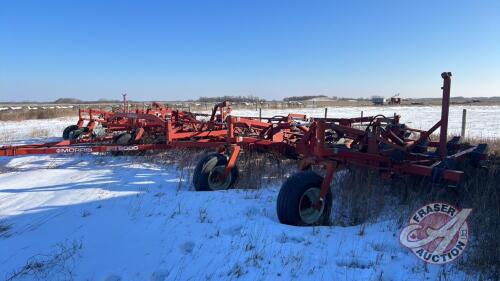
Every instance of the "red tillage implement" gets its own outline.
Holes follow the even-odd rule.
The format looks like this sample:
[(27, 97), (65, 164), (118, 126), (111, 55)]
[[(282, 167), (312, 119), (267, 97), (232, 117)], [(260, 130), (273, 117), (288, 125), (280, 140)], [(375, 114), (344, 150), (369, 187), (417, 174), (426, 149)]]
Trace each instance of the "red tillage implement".
[[(169, 109), (156, 104), (146, 110), (112, 112), (89, 110), (79, 112), (79, 120), (76, 125), (70, 126), (64, 130), (63, 137), (68, 139), (57, 142), (14, 146), (6, 146), (0, 147), (0, 156), (10, 156), (36, 154), (100, 153), (107, 152), (114, 154), (132, 153), (156, 150), (159, 151), (171, 149), (194, 148), (217, 149), (218, 153), (209, 155), (201, 163), (202, 169), (194, 174), (203, 178), (194, 181), (197, 190), (226, 189), (234, 185), (238, 173), (235, 163), (241, 148), (248, 149), (294, 153), (294, 144), (304, 128), (293, 126), (298, 118), (305, 120), (305, 115), (291, 115), (284, 117), (258, 118), (229, 116), (230, 110), (229, 103), (223, 102), (215, 106), (211, 114), (199, 114)], [(101, 133), (97, 134), (97, 125), (101, 127)], [(230, 157), (223, 155), (230, 153)]]
[[(395, 174), (410, 174), (430, 177), (434, 182), (445, 181), (459, 182), (462, 178), (463, 171), (455, 170), (456, 164), (461, 161), (467, 161), (474, 165), (480, 165), (480, 160), (485, 160), (487, 147), (484, 143), (477, 146), (461, 144), (459, 137), (454, 137), (451, 141), (447, 141), (448, 118), (451, 80), (451, 73), (446, 72), (441, 74), (444, 80), (442, 90), (443, 90), (441, 119), (427, 131), (412, 129), (403, 124), (399, 123), (399, 115), (388, 117), (381, 115), (366, 117), (345, 119), (333, 118), (324, 118), (312, 120), (308, 130), (300, 139), (296, 146), (296, 151), (301, 157), (300, 167), (302, 171), (292, 176), (285, 181), (280, 191), (277, 202), (277, 211), (280, 222), (293, 225), (307, 225), (320, 224), (326, 220), (330, 210), (331, 202), (330, 187), (335, 171), (348, 165), (354, 165), (378, 170), (388, 178)], [(311, 165), (319, 165), (324, 167), (326, 171), (324, 178), (310, 170)], [(438, 142), (431, 141), (429, 136), (440, 127), (440, 137)]]
[[(205, 148), (219, 151), (203, 158), (194, 169), (193, 182), (196, 190), (203, 191), (227, 189), (234, 185), (238, 177), (236, 161), (241, 149), (248, 150), (274, 151), (300, 158), (300, 171), (287, 179), (282, 186), (277, 201), (278, 218), (282, 223), (294, 225), (312, 225), (322, 223), (328, 214), (331, 206), (330, 187), (335, 171), (349, 165), (355, 165), (377, 170), (388, 178), (397, 174), (406, 174), (430, 177), (434, 181), (461, 181), (463, 171), (456, 170), (456, 163), (466, 161), (477, 166), (486, 156), (487, 145), (472, 146), (460, 143), (459, 136), (447, 141), (447, 134), (451, 79), (451, 73), (443, 73), (443, 93), (441, 119), (427, 131), (412, 129), (399, 122), (399, 116), (377, 116), (352, 118), (324, 118), (306, 119), (305, 115), (297, 114), (267, 118), (231, 116), (229, 104), (225, 102), (216, 105), (211, 114), (199, 114), (169, 109), (157, 103), (147, 109), (128, 112), (125, 100), (123, 112), (113, 112), (89, 110), (80, 111), (78, 123), (65, 129), (63, 136), (66, 140), (43, 144), (0, 147), (0, 156), (11, 156), (33, 154), (51, 154), (109, 152), (117, 153), (188, 148)], [(323, 166), (326, 170), (324, 178), (309, 169), (314, 165)], [(431, 141), (429, 136), (439, 128), (439, 142)]]

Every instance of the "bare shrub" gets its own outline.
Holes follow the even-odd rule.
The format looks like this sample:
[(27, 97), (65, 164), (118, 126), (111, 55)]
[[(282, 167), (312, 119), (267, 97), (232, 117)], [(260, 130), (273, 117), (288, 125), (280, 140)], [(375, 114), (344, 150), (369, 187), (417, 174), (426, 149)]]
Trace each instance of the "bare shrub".
[(198, 218), (200, 223), (212, 223), (212, 221), (209, 217), (209, 216), (208, 212), (206, 208), (201, 208), (199, 209)]
[(231, 269), (227, 274), (228, 277), (234, 277), (237, 279), (246, 274), (247, 272), (248, 274), (248, 270), (244, 269), (242, 265), (239, 263), (235, 263)]
[(74, 278), (73, 270), (76, 264), (76, 259), (80, 257), (79, 253), (82, 248), (82, 241), (74, 241), (70, 243), (63, 243), (57, 244), (53, 253), (49, 254), (41, 254), (33, 256), (26, 261), (25, 265), (10, 274), (6, 279), (6, 281), (11, 281), (23, 278), (27, 278), (31, 280), (73, 280)]

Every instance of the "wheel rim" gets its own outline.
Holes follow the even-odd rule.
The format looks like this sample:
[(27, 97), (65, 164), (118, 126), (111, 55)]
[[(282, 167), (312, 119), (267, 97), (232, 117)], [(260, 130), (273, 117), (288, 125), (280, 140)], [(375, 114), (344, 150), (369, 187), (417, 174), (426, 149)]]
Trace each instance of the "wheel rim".
[(75, 133), (76, 135), (79, 131), (78, 129), (76, 130), (71, 130), (68, 135), (70, 140), (74, 140), (78, 138), (79, 134), (75, 136)]
[(314, 187), (306, 190), (302, 195), (299, 202), (299, 214), (302, 221), (306, 224), (314, 224), (318, 222), (322, 215), (324, 210), (324, 200), (320, 200), (321, 205), (319, 209), (312, 206), (317, 202), (320, 197), (320, 189)]
[(232, 178), (232, 174), (230, 172), (226, 177), (225, 172), (225, 166), (221, 165), (220, 166), (216, 166), (209, 174), (208, 178), (208, 182), (210, 189), (215, 190), (225, 190), (229, 188), (231, 183)]

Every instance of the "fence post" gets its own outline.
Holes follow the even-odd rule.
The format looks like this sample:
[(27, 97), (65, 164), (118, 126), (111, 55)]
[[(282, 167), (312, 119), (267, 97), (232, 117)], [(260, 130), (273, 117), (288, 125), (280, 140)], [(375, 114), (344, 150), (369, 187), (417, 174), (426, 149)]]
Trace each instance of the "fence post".
[(262, 121), (262, 113), (261, 115), (262, 111), (262, 108), (259, 108), (259, 121)]
[(325, 120), (327, 117), (328, 108), (326, 108), (325, 106), (324, 116)]
[[(361, 118), (363, 118), (363, 111), (361, 111)], [(363, 125), (363, 122), (361, 120), (361, 125)]]
[(462, 118), (461, 136), (463, 138), (465, 137), (466, 121), (466, 109), (463, 109)]

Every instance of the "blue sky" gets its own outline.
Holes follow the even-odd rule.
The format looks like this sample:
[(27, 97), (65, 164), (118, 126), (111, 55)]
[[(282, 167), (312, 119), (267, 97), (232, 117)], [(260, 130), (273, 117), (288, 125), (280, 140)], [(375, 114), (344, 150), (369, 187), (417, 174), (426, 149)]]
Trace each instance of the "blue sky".
[(397, 92), (406, 97), (439, 97), (442, 71), (453, 71), (452, 96), (500, 96), (500, 1), (237, 1), (0, 1), (0, 101), (16, 101), (27, 100), (50, 101), (60, 97), (76, 97), (87, 100), (101, 98), (118, 98), (126, 91), (133, 100), (175, 100), (220, 95), (254, 95), (268, 99), (279, 99), (286, 96), (320, 94), (350, 97), (365, 97), (377, 94), (389, 96)]

